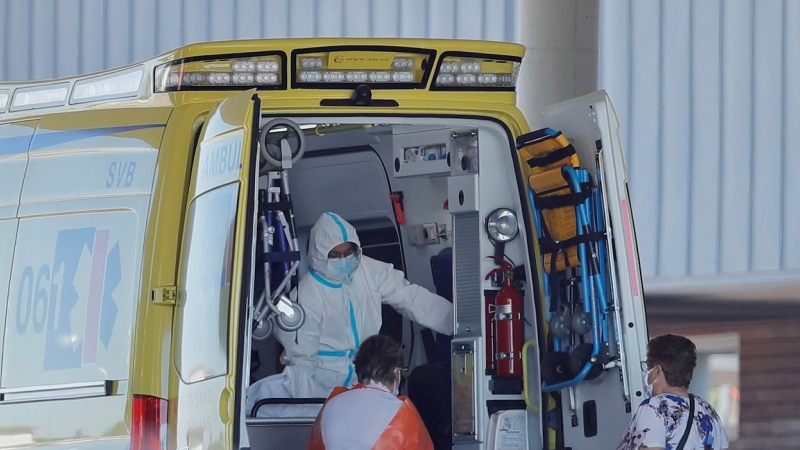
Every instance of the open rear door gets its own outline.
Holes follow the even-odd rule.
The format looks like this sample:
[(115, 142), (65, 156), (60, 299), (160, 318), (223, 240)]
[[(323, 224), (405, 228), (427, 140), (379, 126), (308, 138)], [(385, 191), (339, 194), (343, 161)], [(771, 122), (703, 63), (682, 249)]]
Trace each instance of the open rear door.
[(647, 334), (639, 260), (619, 131), (620, 127), (615, 110), (605, 90), (594, 93), (546, 108), (543, 113), (543, 126), (562, 132), (574, 146), (579, 158), (581, 168), (588, 171), (595, 186), (600, 186), (603, 211), (597, 214), (604, 217), (607, 264), (608, 342), (611, 358), (602, 374), (592, 379), (587, 378), (571, 387), (560, 389), (564, 446), (575, 448), (615, 448), (621, 440), (630, 420), (631, 413), (645, 397), (643, 393), (640, 364), (646, 354)]
[(238, 448), (241, 440), (246, 442), (239, 412), (243, 401), (242, 383), (245, 343), (242, 337), (248, 334), (247, 310), (252, 294), (253, 238), (255, 191), (257, 187), (256, 162), (260, 101), (253, 90), (230, 95), (217, 106), (204, 125), (194, 159), (181, 252), (172, 354), (177, 375), (171, 382), (171, 404), (177, 405), (171, 412), (169, 422), (174, 425), (176, 448)]

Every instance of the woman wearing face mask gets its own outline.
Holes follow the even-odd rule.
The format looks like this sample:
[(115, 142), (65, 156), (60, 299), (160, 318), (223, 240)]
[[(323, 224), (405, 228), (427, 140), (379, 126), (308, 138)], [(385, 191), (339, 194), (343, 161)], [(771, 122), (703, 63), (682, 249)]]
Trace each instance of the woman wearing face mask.
[(627, 433), (617, 450), (655, 449), (684, 450), (719, 450), (728, 448), (728, 440), (720, 419), (710, 404), (698, 396), (689, 394), (688, 389), (697, 360), (695, 345), (692, 341), (682, 336), (668, 334), (651, 339), (648, 345), (647, 360), (642, 362), (643, 382), (648, 398), (642, 402), (634, 414)]
[[(260, 398), (290, 397), (294, 398), (325, 397), (337, 386), (350, 387), (359, 382), (352, 361), (363, 340), (379, 333), (382, 324), (381, 303), (388, 304), (411, 320), (443, 334), (453, 335), (453, 305), (445, 299), (407, 281), (402, 272), (387, 264), (362, 255), (359, 239), (353, 226), (336, 214), (327, 212), (322, 215), (311, 230), (308, 255), (309, 271), (300, 281), (297, 294), (306, 314), (305, 322), (297, 333), (288, 333), (276, 328), (275, 335), (285, 349), (283, 362), (287, 366), (283, 373), (255, 382), (248, 390), (247, 405), (249, 411)], [(257, 414), (261, 417), (307, 415), (294, 408), (261, 407)]]
[(402, 351), (398, 343), (389, 337), (381, 335), (374, 335), (363, 342), (354, 359), (355, 371), (360, 382), (351, 389), (340, 387), (334, 389), (317, 418), (311, 432), (308, 449), (313, 450), (392, 448), (390, 449), (433, 449), (432, 441), (414, 405), (406, 397), (397, 397), (402, 361)]

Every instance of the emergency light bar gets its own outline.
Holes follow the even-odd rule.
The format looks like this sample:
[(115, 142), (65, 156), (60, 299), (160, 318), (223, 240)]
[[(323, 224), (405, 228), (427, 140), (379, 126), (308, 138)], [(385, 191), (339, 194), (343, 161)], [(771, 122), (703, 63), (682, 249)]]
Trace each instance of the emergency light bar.
[(213, 57), (197, 57), (187, 58), (161, 65), (155, 68), (154, 92), (186, 91), (191, 90), (248, 89), (252, 88), (263, 89), (276, 89), (284, 87), (285, 69), (283, 62), (285, 58), (282, 53), (265, 53), (238, 55), (227, 58)]
[(62, 106), (65, 104), (69, 89), (69, 82), (65, 82), (56, 84), (16, 89), (13, 96), (10, 112), (57, 106)]
[(134, 97), (138, 96), (144, 74), (144, 70), (143, 66), (139, 66), (132, 69), (92, 78), (81, 80), (75, 83), (70, 100), (70, 104), (75, 104), (119, 98)]
[(436, 71), (432, 90), (487, 90), (494, 91), (503, 90), (514, 91), (521, 59), (511, 59), (506, 56), (463, 54), (448, 52), (443, 55)]
[(10, 90), (0, 90), (0, 114), (4, 113), (10, 97)]
[(436, 54), (433, 50), (386, 47), (342, 46), (325, 48), (307, 49), (292, 52), (293, 73), (296, 75), (292, 81), (292, 88), (334, 89), (351, 89), (365, 83), (372, 88), (400, 89), (405, 88), (423, 88), (430, 72), (430, 63)]

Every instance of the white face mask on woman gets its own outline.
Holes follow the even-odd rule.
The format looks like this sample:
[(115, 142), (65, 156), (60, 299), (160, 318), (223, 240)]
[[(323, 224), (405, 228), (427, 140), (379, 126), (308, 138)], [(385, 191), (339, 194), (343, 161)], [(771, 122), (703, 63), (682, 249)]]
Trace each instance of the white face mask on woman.
[(643, 385), (648, 398), (653, 396), (653, 394), (654, 384), (656, 380), (653, 380), (653, 383), (649, 383), (648, 380), (650, 373), (654, 370), (654, 366), (653, 368), (648, 369), (643, 372)]

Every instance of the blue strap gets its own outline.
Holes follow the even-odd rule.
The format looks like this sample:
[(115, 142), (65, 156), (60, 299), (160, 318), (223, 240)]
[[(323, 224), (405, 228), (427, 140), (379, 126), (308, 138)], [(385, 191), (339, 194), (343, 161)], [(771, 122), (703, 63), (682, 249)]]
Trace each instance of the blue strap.
[(309, 272), (312, 277), (318, 282), (323, 285), (330, 288), (337, 289), (341, 289), (343, 284), (339, 283), (334, 283), (325, 279), (318, 273), (314, 270), (309, 268)]
[(342, 236), (342, 242), (347, 242), (349, 241), (345, 226), (337, 216), (329, 212), (325, 214), (330, 217), (340, 229)]
[(360, 346), (360, 341), (358, 332), (357, 328), (355, 315), (352, 303), (352, 300), (350, 300), (349, 303), (350, 323), (352, 332), (354, 337), (355, 347), (357, 350)]

